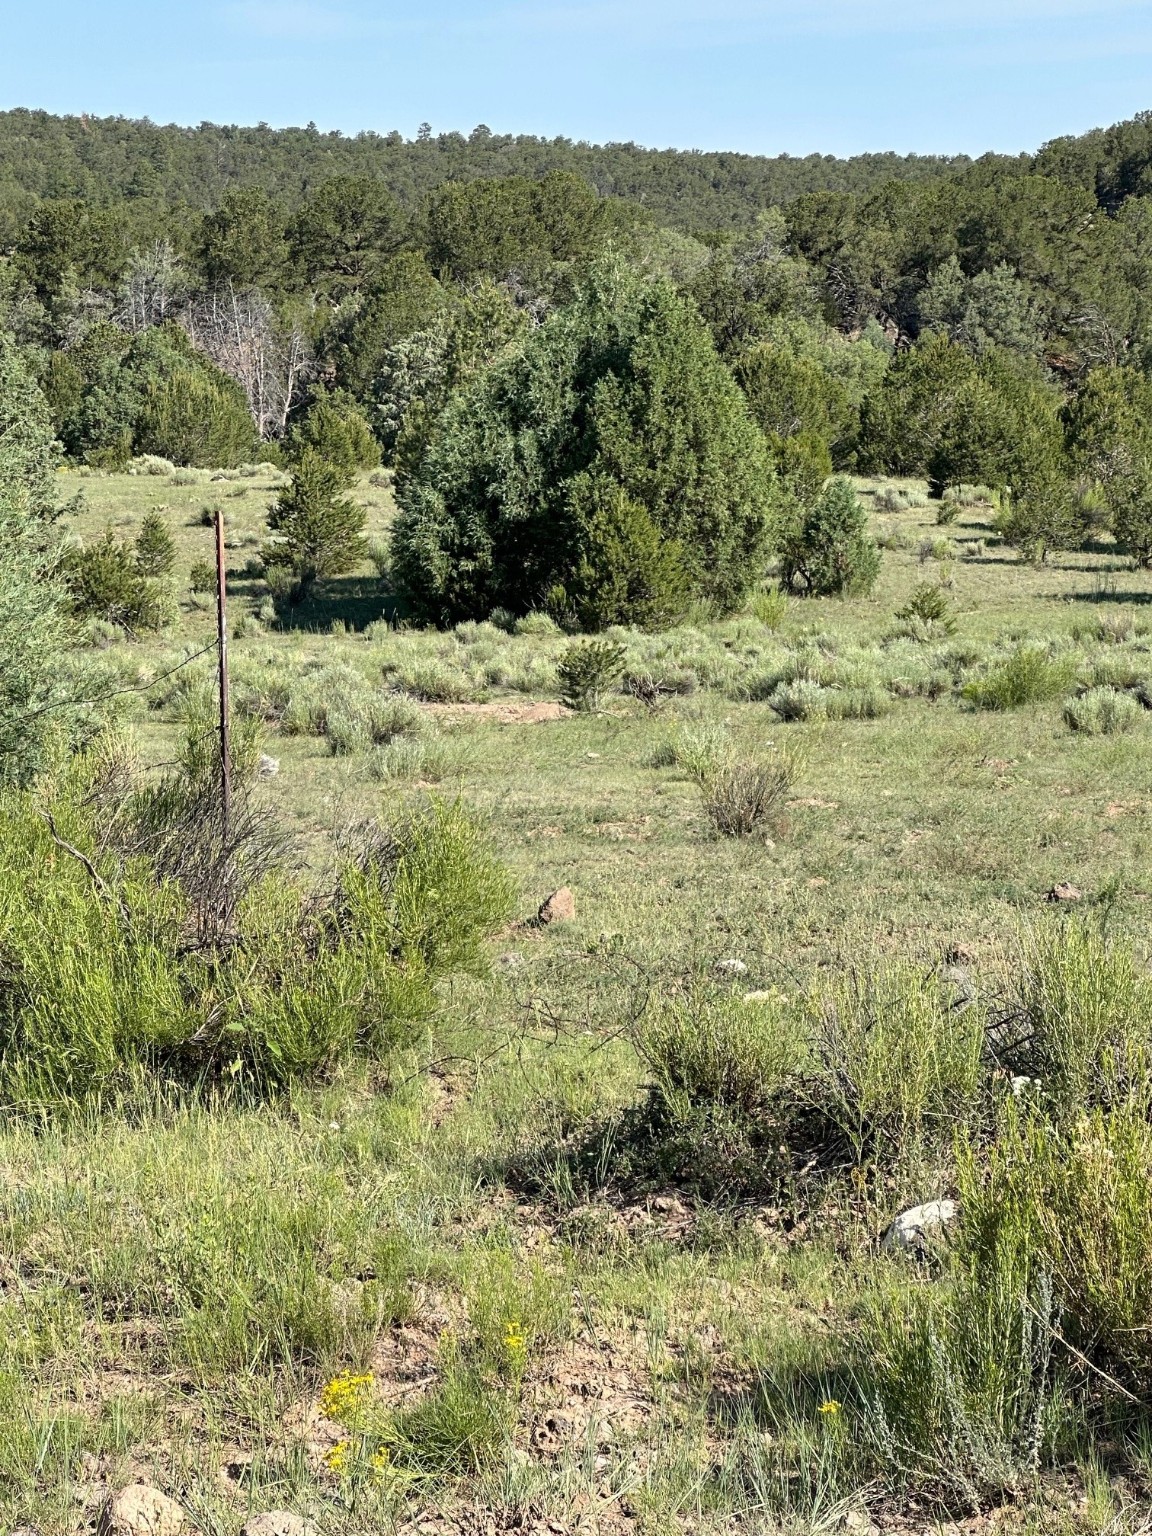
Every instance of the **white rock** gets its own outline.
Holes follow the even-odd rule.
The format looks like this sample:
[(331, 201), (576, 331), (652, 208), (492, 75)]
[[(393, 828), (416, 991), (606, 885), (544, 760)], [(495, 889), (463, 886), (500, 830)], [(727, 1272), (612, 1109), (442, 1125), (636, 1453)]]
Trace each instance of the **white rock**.
[(959, 1213), (958, 1203), (949, 1199), (928, 1202), (906, 1210), (897, 1216), (884, 1234), (883, 1243), (886, 1248), (914, 1249), (922, 1247), (927, 1239), (937, 1234), (946, 1226), (955, 1220)]
[(159, 1490), (146, 1484), (136, 1483), (128, 1486), (110, 1498), (102, 1513), (99, 1528), (101, 1536), (179, 1536), (188, 1529), (183, 1511), (177, 1503)]
[(276, 1510), (251, 1516), (242, 1528), (240, 1536), (316, 1536), (316, 1528), (302, 1517), (292, 1512), (281, 1510)]
[(714, 969), (721, 974), (734, 977), (745, 975), (748, 969), (747, 965), (741, 960), (737, 958), (726, 958), (718, 960), (715, 964)]

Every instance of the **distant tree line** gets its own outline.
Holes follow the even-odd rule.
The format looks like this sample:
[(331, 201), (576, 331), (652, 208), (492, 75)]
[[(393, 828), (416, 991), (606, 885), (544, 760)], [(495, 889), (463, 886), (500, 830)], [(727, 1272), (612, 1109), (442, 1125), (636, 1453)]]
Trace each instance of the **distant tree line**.
[[(667, 623), (696, 603), (732, 610), (770, 566), (798, 592), (866, 590), (877, 559), (838, 470), (926, 477), (937, 499), (959, 484), (984, 484), (1000, 499), (999, 530), (1032, 559), (1108, 534), (1141, 563), (1152, 563), (1152, 203), (1143, 168), (1152, 149), (1149, 118), (1047, 146), (1035, 156), (964, 163), (835, 162), (821, 186), (783, 177), (783, 163), (737, 158), (711, 182), (728, 200), (707, 229), (659, 211), (658, 176), (723, 159), (473, 136), (344, 139), (308, 131), (177, 129), (11, 113), (0, 118), (0, 205), (14, 188), (29, 199), (0, 259), (0, 327), (69, 459), (109, 470), (145, 454), (182, 464), (230, 466), (259, 457), (286, 463), (294, 479), (270, 516), (269, 581), (286, 601), (364, 556), (362, 521), (347, 493), (357, 470), (387, 464), (400, 502), (391, 574), (415, 614), (437, 622), (541, 608), (569, 627)], [(215, 156), (207, 203), (172, 193), (209, 147)], [(596, 156), (651, 173), (652, 183), (578, 175)]]

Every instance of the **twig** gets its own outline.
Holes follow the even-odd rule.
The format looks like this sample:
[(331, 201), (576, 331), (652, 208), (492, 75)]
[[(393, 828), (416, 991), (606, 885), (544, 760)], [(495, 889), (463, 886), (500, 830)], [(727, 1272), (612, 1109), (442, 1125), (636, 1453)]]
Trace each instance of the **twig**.
[(86, 871), (97, 894), (104, 900), (115, 899), (125, 926), (131, 927), (131, 915), (122, 899), (118, 896), (114, 897), (107, 883), (99, 873), (90, 858), (59, 834), (51, 811), (44, 810), (40, 812), (47, 825), (51, 838), (56, 845), (82, 865)]
[(1115, 1378), (1091, 1361), (1085, 1354), (1063, 1337), (1059, 1330), (1039, 1316), (1031, 1304), (1026, 1301), (1025, 1305), (1034, 1318), (1048, 1330), (1052, 1338), (1066, 1349), (1074, 1357), (1094, 1374), (1122, 1395), (1129, 1402), (1146, 1410), (1151, 1406), (1126, 1388)]

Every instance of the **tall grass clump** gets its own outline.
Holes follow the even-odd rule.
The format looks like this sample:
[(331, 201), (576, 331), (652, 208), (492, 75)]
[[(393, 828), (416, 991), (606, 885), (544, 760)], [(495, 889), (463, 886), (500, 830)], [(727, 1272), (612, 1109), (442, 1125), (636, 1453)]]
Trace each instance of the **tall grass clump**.
[(869, 1156), (882, 1156), (889, 1161), (948, 1144), (956, 1128), (974, 1109), (979, 1085), (984, 1029), (979, 1008), (953, 1009), (937, 977), (896, 961), (855, 967), (809, 1001), (821, 1067), (820, 1095), (823, 1112), (859, 1163)]
[(714, 830), (723, 837), (747, 837), (772, 825), (798, 772), (798, 760), (790, 753), (777, 751), (719, 763), (700, 784), (703, 808)]
[(982, 676), (967, 683), (962, 690), (962, 696), (978, 708), (995, 711), (1004, 711), (1056, 698), (1066, 691), (1072, 679), (1074, 668), (1068, 661), (1052, 659), (1042, 648), (1025, 646), (992, 667)]
[(461, 805), (430, 802), (389, 827), (372, 829), (346, 850), (335, 883), (326, 893), (310, 891), (284, 865), (281, 845), (238, 793), (227, 841), (221, 841), (214, 789), (183, 769), (158, 791), (98, 778), (91, 755), (72, 764), (50, 788), (5, 795), (0, 837), (0, 1091), (11, 1106), (46, 1112), (85, 1098), (106, 1098), (145, 1074), (182, 1084), (222, 1080), (267, 1088), (326, 1072), (350, 1055), (382, 1056), (414, 1040), (434, 1010), (436, 983), (451, 971), (483, 969), (485, 936), (507, 919), (512, 902), (509, 877), (488, 851), (483, 836)]
[(1039, 929), (1022, 941), (1014, 982), (989, 1037), (997, 1061), (1012, 1075), (1032, 1079), (1039, 1087), (1049, 1111), (1062, 1116), (1089, 1109), (1139, 1101), (1145, 1090), (1152, 1053), (1152, 980), (1127, 946), (1112, 943), (1086, 924), (1058, 924)]

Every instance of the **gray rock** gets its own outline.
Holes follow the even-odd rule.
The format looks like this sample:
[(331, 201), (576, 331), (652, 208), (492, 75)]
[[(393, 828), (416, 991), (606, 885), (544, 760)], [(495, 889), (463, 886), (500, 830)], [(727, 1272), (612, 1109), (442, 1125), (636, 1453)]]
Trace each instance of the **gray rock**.
[(922, 1250), (930, 1240), (940, 1235), (945, 1227), (955, 1220), (959, 1214), (958, 1204), (951, 1199), (934, 1200), (908, 1209), (896, 1217), (885, 1232), (883, 1239), (883, 1246), (889, 1249)]

